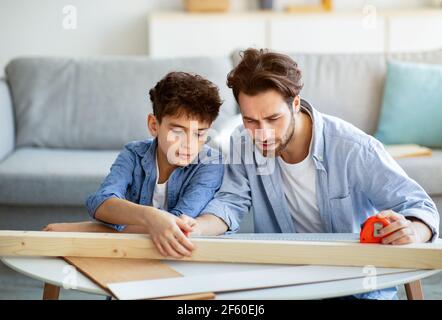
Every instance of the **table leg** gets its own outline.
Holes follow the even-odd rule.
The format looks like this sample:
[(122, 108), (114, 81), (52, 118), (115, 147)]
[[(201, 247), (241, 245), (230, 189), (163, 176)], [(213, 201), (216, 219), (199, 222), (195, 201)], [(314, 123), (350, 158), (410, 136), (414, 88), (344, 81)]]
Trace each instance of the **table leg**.
[(43, 300), (58, 300), (59, 298), (60, 287), (47, 283), (45, 283), (44, 286), (43, 296)]
[(409, 300), (424, 300), (424, 296), (422, 288), (421, 281), (418, 280), (416, 281), (405, 284), (405, 289), (408, 301)]

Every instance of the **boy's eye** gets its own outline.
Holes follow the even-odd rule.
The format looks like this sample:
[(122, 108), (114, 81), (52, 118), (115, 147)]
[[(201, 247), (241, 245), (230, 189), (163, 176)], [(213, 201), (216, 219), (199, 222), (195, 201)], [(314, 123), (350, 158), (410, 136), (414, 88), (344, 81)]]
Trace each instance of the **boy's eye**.
[(200, 131), (195, 134), (199, 137), (201, 137), (205, 136), (207, 132), (205, 131)]

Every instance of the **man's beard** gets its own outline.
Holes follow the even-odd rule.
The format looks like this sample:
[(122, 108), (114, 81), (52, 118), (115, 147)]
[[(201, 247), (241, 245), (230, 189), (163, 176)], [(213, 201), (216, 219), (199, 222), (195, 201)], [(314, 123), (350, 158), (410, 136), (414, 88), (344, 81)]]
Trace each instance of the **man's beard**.
[(277, 147), (273, 150), (267, 151), (269, 150), (261, 150), (263, 156), (268, 157), (279, 157), (286, 148), (287, 146), (290, 142), (293, 137), (295, 129), (295, 120), (292, 116), (290, 124), (288, 128), (280, 141), (281, 141)]

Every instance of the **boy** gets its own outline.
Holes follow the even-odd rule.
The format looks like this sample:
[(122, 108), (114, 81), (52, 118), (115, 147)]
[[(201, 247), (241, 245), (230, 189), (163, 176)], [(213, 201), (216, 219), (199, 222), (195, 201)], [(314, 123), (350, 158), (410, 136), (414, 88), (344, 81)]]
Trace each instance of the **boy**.
[(98, 191), (87, 198), (86, 204), (90, 217), (102, 223), (50, 224), (43, 230), (50, 231), (123, 231), (129, 233), (148, 233), (162, 255), (178, 258), (190, 255), (194, 247), (191, 241), (185, 236), (190, 233), (200, 234), (201, 230), (195, 220), (219, 188), (222, 182), (223, 170), (221, 155), (205, 145), (209, 128), (218, 115), (222, 102), (219, 96), (218, 88), (211, 82), (197, 75), (183, 72), (170, 72), (149, 92), (153, 107), (153, 114), (148, 115), (147, 126), (154, 139), (130, 142), (126, 145), (113, 164), (109, 174), (101, 185)]

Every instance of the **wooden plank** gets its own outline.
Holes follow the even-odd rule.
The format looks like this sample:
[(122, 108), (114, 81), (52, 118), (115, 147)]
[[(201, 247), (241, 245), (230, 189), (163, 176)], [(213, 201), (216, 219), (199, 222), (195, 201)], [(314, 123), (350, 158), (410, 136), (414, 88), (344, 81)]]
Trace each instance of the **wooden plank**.
[[(108, 287), (108, 283), (146, 280), (170, 278), (182, 277), (182, 274), (178, 272), (171, 267), (158, 260), (142, 259), (124, 259), (106, 258), (84, 257), (64, 257), (65, 260), (83, 273), (95, 283), (108, 292), (110, 296), (112, 295)], [(177, 296), (164, 297), (161, 299), (188, 300), (213, 299), (216, 295), (211, 292), (200, 292), (202, 293)]]
[[(265, 270), (243, 271), (218, 274), (199, 275), (176, 278), (116, 283), (109, 284), (110, 289), (118, 299), (125, 300), (157, 298), (174, 294), (188, 294), (211, 291), (220, 292), (244, 290), (284, 286), (328, 281), (332, 281), (368, 277), (363, 268), (345, 267), (297, 266), (299, 267), (278, 267)], [(411, 270), (399, 269), (379, 269), (376, 275), (392, 274), (406, 272)]]
[[(268, 241), (215, 239), (210, 238), (192, 238), (196, 248), (191, 257), (186, 257), (181, 260), (193, 261), (251, 263), (288, 264), (359, 266), (373, 265), (379, 267), (430, 269), (442, 269), (442, 243), (430, 243), (395, 246), (388, 245), (339, 242)], [(0, 256), (68, 256), (91, 257), (126, 258), (157, 259), (164, 259), (148, 236), (135, 234), (52, 232), (28, 231), (0, 231)]]

